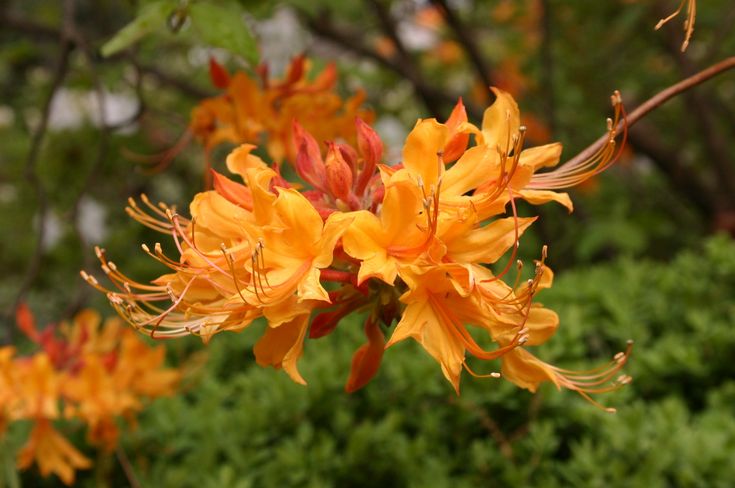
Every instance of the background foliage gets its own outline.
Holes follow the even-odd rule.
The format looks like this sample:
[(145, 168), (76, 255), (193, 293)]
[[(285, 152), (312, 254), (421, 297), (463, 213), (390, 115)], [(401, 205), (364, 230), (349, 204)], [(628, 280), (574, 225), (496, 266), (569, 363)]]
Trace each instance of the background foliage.
[[(577, 210), (570, 216), (560, 208), (544, 207), (535, 232), (524, 237), (522, 252), (535, 257), (542, 243), (550, 244), (550, 266), (560, 271), (557, 283), (540, 298), (561, 314), (561, 330), (541, 354), (544, 359), (572, 367), (592, 365), (620, 349), (628, 337), (636, 340), (635, 356), (627, 369), (635, 383), (604, 400), (620, 409), (616, 416), (604, 415), (576, 396), (547, 389), (534, 396), (504, 383), (465, 379), (461, 398), (450, 392), (435, 364), (413, 345), (402, 344), (389, 350), (377, 380), (351, 397), (341, 391), (351, 354), (359, 340), (360, 326), (341, 326), (339, 333), (307, 344), (303, 370), (310, 387), (293, 385), (284, 374), (256, 367), (249, 350), (259, 330), (215, 339), (183, 395), (153, 404), (124, 444), (142, 486), (282, 486), (367, 485), (426, 486), (497, 484), (567, 486), (725, 486), (734, 476), (727, 454), (735, 448), (735, 389), (730, 358), (735, 352), (735, 249), (729, 237), (707, 238), (715, 230), (735, 230), (735, 77), (726, 74), (664, 106), (633, 129), (626, 161), (573, 194)], [(13, 342), (11, 312), (18, 298), (27, 299), (43, 324), (66, 317), (85, 304), (107, 311), (104, 297), (93, 295), (77, 276), (79, 268), (93, 269), (92, 245), (101, 244), (129, 274), (146, 279), (160, 272), (137, 247), (160, 238), (130, 221), (122, 210), (128, 196), (141, 193), (182, 206), (201, 188), (202, 151), (192, 143), (163, 172), (152, 174), (143, 157), (170, 148), (185, 130), (190, 109), (206, 95), (217, 93), (208, 80), (206, 62), (213, 55), (232, 69), (250, 69), (258, 53), (277, 75), (293, 55), (306, 51), (318, 67), (336, 58), (345, 95), (364, 86), (393, 161), (400, 159), (400, 141), (417, 117), (436, 115), (444, 119), (460, 94), (476, 117), (487, 102), (486, 82), (505, 87), (517, 97), (534, 143), (562, 140), (567, 158), (603, 133), (610, 91), (618, 87), (629, 107), (735, 50), (735, 9), (727, 0), (713, 0), (700, 5), (694, 41), (683, 55), (678, 21), (656, 33), (651, 27), (678, 2), (665, 1), (499, 0), (447, 2), (461, 29), (453, 28), (449, 17), (428, 13), (425, 7), (445, 2), (382, 1), (189, 2), (164, 2), (163, 14), (132, 37), (140, 39), (103, 59), (100, 49), (149, 2), (33, 2), (0, 1), (0, 225), (7, 237), (0, 242), (2, 340)], [(80, 484), (117, 486), (127, 481), (116, 460), (102, 456)], [(196, 340), (171, 343), (171, 362), (180, 362), (203, 349)], [(30, 472), (23, 474), (24, 486), (55, 485)], [(22, 426), (11, 431), (10, 446), (23, 436)]]

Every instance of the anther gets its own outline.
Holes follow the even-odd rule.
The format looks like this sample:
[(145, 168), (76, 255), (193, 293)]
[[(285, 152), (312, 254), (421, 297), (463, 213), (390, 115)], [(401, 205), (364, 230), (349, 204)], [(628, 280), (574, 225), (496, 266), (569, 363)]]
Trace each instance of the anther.
[(495, 378), (500, 378), (501, 376), (502, 375), (498, 372), (491, 372), (489, 375), (490, 377)]
[(168, 295), (172, 302), (175, 302), (177, 299), (172, 288), (170, 284), (167, 284), (166, 290)]
[(150, 250), (148, 246), (144, 243), (141, 245), (142, 250), (147, 253), (150, 253)]

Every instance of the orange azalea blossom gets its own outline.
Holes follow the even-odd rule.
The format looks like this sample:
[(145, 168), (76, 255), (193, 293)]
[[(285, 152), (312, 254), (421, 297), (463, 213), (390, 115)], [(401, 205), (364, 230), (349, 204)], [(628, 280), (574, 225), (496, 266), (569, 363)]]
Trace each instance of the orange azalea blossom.
[(41, 347), (41, 351), (27, 357), (17, 357), (12, 347), (0, 348), (0, 436), (10, 422), (29, 420), (35, 422), (28, 441), (18, 454), (17, 467), (24, 470), (36, 462), (42, 475), (55, 474), (66, 484), (74, 484), (75, 470), (89, 468), (92, 462), (72, 445), (52, 424), (59, 419), (79, 419), (88, 426), (88, 438), (91, 443), (109, 451), (115, 448), (119, 434), (116, 418), (123, 417), (132, 422), (135, 414), (143, 408), (142, 399), (172, 394), (180, 376), (179, 371), (163, 368), (164, 348), (149, 348), (132, 330), (123, 327), (119, 319), (109, 319), (104, 324), (96, 312), (86, 309), (75, 316), (73, 322), (38, 330), (29, 309), (22, 304), (17, 311), (18, 325), (28, 337)]
[(330, 64), (312, 80), (308, 79), (311, 62), (302, 55), (293, 59), (283, 80), (270, 79), (265, 65), (259, 67), (260, 80), (255, 79), (242, 72), (231, 75), (213, 60), (209, 64), (214, 84), (226, 91), (221, 95), (203, 100), (192, 112), (189, 130), (204, 146), (207, 153), (223, 142), (236, 144), (260, 142), (265, 137), (265, 148), (272, 159), (279, 165), (284, 159), (294, 163), (298, 148), (291, 142), (291, 125), (296, 119), (319, 140), (343, 139), (351, 143), (355, 142), (355, 128), (353, 122), (356, 116), (371, 122), (373, 116), (371, 112), (361, 107), (365, 99), (365, 93), (361, 90), (347, 100), (342, 100), (335, 90), (337, 72), (334, 64)]
[[(412, 337), (435, 358), (457, 393), (463, 368), (475, 376), (505, 377), (520, 386), (534, 391), (543, 380), (575, 391), (599, 406), (589, 395), (615, 389), (630, 380), (625, 376), (615, 377), (630, 355), (630, 347), (602, 369), (577, 374), (542, 362), (525, 349), (547, 341), (558, 327), (558, 316), (534, 301), (537, 293), (551, 284), (553, 274), (545, 264), (546, 247), (529, 280), (522, 281), (522, 263), (516, 264), (516, 279), (512, 286), (503, 280), (513, 268), (521, 235), (536, 219), (517, 215), (516, 200), (521, 199), (535, 205), (554, 201), (572, 210), (569, 195), (555, 191), (573, 186), (611, 166), (620, 155), (615, 142), (619, 120), (625, 116), (619, 94), (612, 96), (616, 119), (608, 121), (608, 142), (588, 160), (576, 160), (545, 172), (559, 163), (561, 145), (556, 143), (526, 150), (518, 105), (508, 93), (493, 88), (497, 101), (485, 111), (481, 126), (470, 124), (461, 99), (444, 124), (433, 119), (419, 120), (405, 141), (402, 162), (393, 166), (382, 164), (383, 146), (377, 134), (362, 120), (355, 121), (356, 145), (330, 141), (321, 146), (307, 128), (295, 122), (292, 126), (296, 171), (302, 182), (288, 182), (251, 152), (255, 146), (244, 144), (227, 156), (227, 167), (242, 183), (213, 172), (214, 190), (198, 194), (190, 205), (191, 218), (180, 217), (174, 209), (142, 198), (142, 206), (131, 200), (128, 212), (141, 223), (172, 236), (179, 258), (167, 258), (159, 244), (143, 250), (173, 270), (148, 284), (129, 279), (98, 250), (103, 269), (115, 286), (110, 291), (85, 272), (85, 279), (107, 295), (115, 309), (134, 327), (160, 339), (194, 333), (206, 340), (219, 331), (240, 331), (258, 317), (265, 317), (269, 325), (254, 349), (258, 364), (284, 369), (296, 382), (305, 383), (296, 366), (307, 338), (318, 338), (333, 332), (343, 318), (357, 311), (368, 311), (364, 324), (367, 342), (356, 351), (345, 388), (349, 393), (366, 385), (377, 373), (385, 348)], [(471, 370), (469, 361), (501, 360), (501, 371), (480, 375)], [(500, 262), (498, 273), (490, 270)]]

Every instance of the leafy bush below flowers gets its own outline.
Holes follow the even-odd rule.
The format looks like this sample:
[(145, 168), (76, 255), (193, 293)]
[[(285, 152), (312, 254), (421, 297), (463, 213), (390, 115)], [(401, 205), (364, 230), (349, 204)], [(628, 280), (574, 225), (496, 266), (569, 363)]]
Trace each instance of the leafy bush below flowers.
[[(554, 287), (538, 297), (560, 312), (561, 324), (556, 339), (544, 346), (543, 354), (564, 367), (577, 367), (609, 356), (629, 337), (637, 342), (628, 369), (634, 383), (604, 399), (619, 410), (614, 416), (595, 408), (572, 392), (557, 392), (548, 384), (535, 396), (506, 382), (467, 378), (460, 398), (437, 373), (432, 359), (414, 343), (399, 344), (385, 351), (389, 356), (371, 386), (349, 396), (341, 391), (354, 347), (362, 341), (360, 326), (341, 327), (337, 333), (319, 340), (320, 354), (306, 354), (302, 369), (309, 388), (292, 383), (288, 377), (260, 367), (245, 352), (261, 333), (260, 329), (216, 337), (209, 346), (209, 361), (196, 386), (183, 395), (159, 400), (141, 414), (140, 429), (124, 438), (125, 447), (142, 486), (250, 487), (289, 486), (588, 486), (728, 486), (735, 474), (730, 455), (735, 447), (735, 384), (731, 359), (735, 352), (735, 242), (719, 236), (667, 263), (626, 260), (560, 275)], [(200, 347), (195, 340), (171, 343), (182, 351)], [(97, 486), (85, 472), (80, 472), (84, 483)]]

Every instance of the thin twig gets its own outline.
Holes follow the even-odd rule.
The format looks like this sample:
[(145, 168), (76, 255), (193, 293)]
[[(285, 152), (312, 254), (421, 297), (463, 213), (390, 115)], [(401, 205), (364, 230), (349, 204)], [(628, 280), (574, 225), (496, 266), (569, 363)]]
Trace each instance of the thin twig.
[[(449, 26), (458, 42), (462, 45), (470, 60), (480, 81), (487, 88), (496, 84), (493, 82), (490, 69), (482, 55), (479, 48), (467, 26), (463, 24), (455, 12), (451, 9), (446, 0), (430, 0), (439, 10), (448, 26)], [(494, 93), (490, 91), (490, 103), (494, 101), (495, 97)]]
[(126, 453), (122, 447), (118, 445), (116, 449), (116, 455), (117, 459), (123, 470), (131, 488), (141, 488), (141, 485), (139, 481), (136, 476), (132, 466)]
[[(14, 299), (10, 304), (4, 315), (10, 317), (26, 295), (40, 271), (43, 254), (43, 242), (45, 238), (45, 221), (48, 210), (48, 199), (41, 180), (36, 171), (39, 157), (50, 119), (53, 101), (57, 92), (61, 87), (68, 72), (70, 56), (74, 48), (72, 40), (71, 29), (73, 14), (73, 2), (67, 0), (64, 4), (64, 24), (60, 32), (61, 52), (51, 83), (49, 92), (43, 106), (41, 118), (32, 138), (23, 174), (27, 182), (33, 187), (38, 203), (37, 217), (38, 223), (36, 242), (23, 278)], [(2, 338), (8, 343), (12, 342), (13, 329), (9, 321)]]
[(630, 144), (634, 150), (644, 153), (662, 173), (666, 175), (672, 187), (692, 205), (703, 216), (710, 215), (714, 212), (716, 205), (712, 200), (712, 192), (697, 174), (684, 164), (679, 152), (663, 143), (662, 139), (655, 126), (644, 120), (629, 131), (628, 138)]
[(406, 48), (403, 42), (399, 36), (396, 24), (391, 15), (389, 10), (381, 0), (367, 0), (367, 4), (373, 11), (379, 21), (381, 30), (391, 41), (395, 47), (397, 59), (394, 62), (396, 66), (400, 66), (403, 72), (403, 76), (412, 83), (418, 95), (422, 100), (429, 112), (438, 117), (442, 114), (442, 109), (443, 101), (428, 89), (428, 84), (425, 82), (420, 70), (416, 65), (413, 58)]
[[(128, 61), (144, 74), (154, 79), (161, 84), (175, 88), (183, 94), (192, 98), (200, 99), (212, 96), (213, 92), (190, 83), (178, 76), (166, 72), (157, 67), (140, 62), (131, 52), (126, 51), (110, 57), (97, 59), (98, 63), (110, 63), (122, 61)], [(44, 42), (57, 43), (62, 33), (53, 27), (42, 24), (7, 13), (3, 15), (0, 8), (0, 27), (21, 33), (28, 37)], [(74, 47), (77, 39), (72, 38), (68, 40)]]
[(549, 0), (541, 0), (540, 5), (541, 10), (540, 15), (540, 28), (542, 35), (542, 40), (539, 53), (541, 58), (543, 84), (544, 88), (543, 90), (546, 112), (546, 117), (552, 137), (556, 132), (556, 114), (554, 82), (554, 63), (552, 45), (551, 6)]
[[(669, 87), (655, 95), (628, 114), (627, 118), (619, 123), (617, 128), (618, 134), (622, 131), (624, 124), (627, 123), (628, 127), (633, 126), (636, 122), (655, 109), (663, 104), (670, 99), (685, 91), (710, 79), (730, 69), (735, 68), (735, 56), (725, 59)], [(608, 142), (608, 136), (606, 135), (598, 139), (567, 162), (566, 164), (578, 164), (591, 156)]]
[[(431, 108), (439, 105), (450, 107), (456, 103), (459, 96), (442, 89), (434, 87), (412, 72), (404, 65), (396, 60), (383, 56), (369, 46), (359, 33), (334, 26), (328, 13), (324, 13), (315, 18), (304, 14), (305, 23), (314, 34), (326, 40), (330, 41), (344, 50), (373, 61), (393, 72), (410, 82), (414, 88), (416, 94), (433, 114), (437, 117), (448, 114), (434, 112)], [(473, 118), (480, 119), (483, 113), (481, 109), (475, 105), (467, 104), (466, 108)]]
[(450, 403), (457, 405), (477, 415), (481, 425), (485, 428), (497, 444), (502, 456), (511, 462), (513, 461), (514, 453), (512, 444), (508, 437), (503, 431), (498, 424), (490, 415), (486, 409), (471, 400), (463, 399), (458, 401), (453, 397), (449, 398)]
[[(80, 205), (83, 199), (89, 192), (95, 177), (107, 156), (112, 131), (114, 127), (108, 124), (108, 117), (106, 108), (107, 102), (107, 97), (98, 72), (95, 53), (80, 31), (73, 25), (73, 34), (75, 43), (84, 55), (88, 65), (97, 101), (97, 106), (100, 129), (97, 139), (97, 153), (85, 178), (81, 188), (76, 197), (73, 204), (69, 221), (71, 222), (81, 249), (86, 250), (90, 243), (86, 241), (80, 227), (79, 216)], [(82, 307), (90, 293), (90, 287), (80, 280), (76, 280), (78, 284), (74, 299), (70, 300), (63, 315), (64, 319), (70, 317)], [(82, 269), (89, 269), (92, 265), (92, 253), (83, 251)], [(140, 114), (136, 113), (134, 121)], [(140, 85), (140, 75), (137, 85)], [(143, 106), (141, 101), (139, 111)]]

